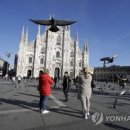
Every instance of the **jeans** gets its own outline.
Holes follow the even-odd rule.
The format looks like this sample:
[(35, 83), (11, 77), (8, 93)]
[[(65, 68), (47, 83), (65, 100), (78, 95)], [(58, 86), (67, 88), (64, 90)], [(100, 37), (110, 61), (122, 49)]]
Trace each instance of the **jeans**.
[(46, 109), (48, 96), (46, 96), (40, 95), (39, 108), (42, 112), (43, 111)]

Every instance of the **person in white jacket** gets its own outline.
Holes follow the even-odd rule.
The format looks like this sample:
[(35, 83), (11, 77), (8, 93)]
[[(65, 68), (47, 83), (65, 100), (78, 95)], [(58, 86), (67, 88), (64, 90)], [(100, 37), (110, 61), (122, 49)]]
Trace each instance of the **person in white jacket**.
[(83, 74), (79, 76), (78, 82), (79, 84), (79, 90), (78, 94), (80, 98), (82, 105), (82, 109), (84, 116), (85, 119), (88, 119), (88, 117), (90, 109), (90, 100), (92, 92), (91, 87), (92, 76), (89, 72), (88, 68), (87, 67), (83, 69)]

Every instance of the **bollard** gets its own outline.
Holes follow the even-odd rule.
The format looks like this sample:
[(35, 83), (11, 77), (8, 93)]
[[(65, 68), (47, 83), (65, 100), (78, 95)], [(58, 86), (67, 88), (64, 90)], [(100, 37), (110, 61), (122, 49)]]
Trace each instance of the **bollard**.
[(123, 95), (127, 92), (126, 91), (122, 91), (122, 92), (119, 93), (121, 94), (116, 94), (116, 98), (114, 104), (113, 103), (113, 108), (116, 108), (117, 100), (119, 96), (119, 95)]
[(116, 98), (114, 103), (113, 108), (116, 108), (116, 105), (119, 94), (116, 94)]

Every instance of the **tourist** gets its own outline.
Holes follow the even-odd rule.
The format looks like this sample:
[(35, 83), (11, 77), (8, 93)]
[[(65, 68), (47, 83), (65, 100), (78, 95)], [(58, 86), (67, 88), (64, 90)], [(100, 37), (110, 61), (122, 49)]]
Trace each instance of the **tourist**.
[(21, 82), (21, 76), (20, 75), (16, 78), (18, 78), (18, 84), (22, 83)]
[(90, 74), (88, 68), (84, 68), (83, 70), (83, 74), (79, 76), (78, 82), (79, 84), (78, 98), (81, 100), (82, 106), (82, 111), (84, 115), (85, 119), (88, 119), (88, 117), (90, 109), (90, 100), (92, 91), (91, 88), (92, 75)]
[(65, 101), (68, 101), (68, 92), (70, 85), (71, 80), (70, 79), (68, 75), (68, 72), (65, 72), (64, 74), (63, 81), (62, 86), (63, 84), (63, 92), (65, 97)]
[(48, 97), (51, 93), (51, 85), (53, 84), (53, 80), (49, 75), (49, 70), (47, 69), (45, 69), (43, 73), (43, 71), (40, 71), (39, 78), (39, 83), (38, 90), (40, 95), (39, 108), (41, 113), (44, 114), (49, 113), (48, 109), (47, 111), (46, 109), (47, 105), (47, 101)]
[(55, 76), (54, 79), (54, 88), (56, 88), (58, 80), (58, 76)]
[(94, 88), (96, 88), (96, 81), (93, 77), (91, 82), (92, 94), (94, 92)]
[(73, 79), (74, 84), (76, 87), (76, 92), (78, 89), (78, 76), (77, 74), (76, 78)]
[(119, 84), (121, 89), (125, 89), (126, 84), (128, 81), (128, 79), (125, 74), (121, 74), (119, 80)]
[(12, 81), (14, 84), (15, 80), (15, 76), (12, 76)]

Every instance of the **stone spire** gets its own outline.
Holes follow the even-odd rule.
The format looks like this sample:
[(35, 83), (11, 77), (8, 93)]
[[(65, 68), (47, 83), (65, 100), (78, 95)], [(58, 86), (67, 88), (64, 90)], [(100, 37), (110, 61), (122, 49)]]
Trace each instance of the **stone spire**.
[(67, 26), (69, 31), (70, 31), (70, 25)]
[(25, 37), (23, 36), (25, 35), (24, 32), (24, 25), (21, 33), (21, 37), (20, 41), (23, 42)]
[(76, 43), (80, 42), (79, 41), (78, 37), (78, 33), (77, 31), (76, 38)]
[(37, 37), (41, 35), (41, 28), (39, 24), (38, 26)]
[(77, 51), (79, 41), (78, 40), (78, 32), (77, 32), (75, 41), (74, 42), (75, 46), (74, 44), (76, 51)]
[(25, 33), (24, 26), (23, 26), (21, 34), (19, 47), (19, 51), (23, 49), (24, 48), (25, 40), (26, 40)]
[(25, 44), (28, 44), (28, 28), (27, 28), (25, 36)]
[(86, 45), (87, 58), (87, 63), (89, 66), (89, 52), (88, 43), (88, 39)]
[(86, 48), (87, 54), (89, 50), (88, 47), (88, 41), (87, 39)]
[(87, 51), (86, 48), (87, 50), (87, 45), (88, 44), (84, 43), (84, 52), (88, 52)]
[(77, 77), (75, 76), (79, 74), (79, 71), (75, 70), (78, 68), (78, 63), (77, 65), (78, 61), (78, 41), (79, 43), (78, 38), (78, 33), (76, 34), (76, 38), (74, 42), (74, 78)]
[(88, 48), (87, 44), (89, 44), (85, 42), (84, 44), (83, 55), (83, 67), (85, 67), (89, 66), (89, 57)]

